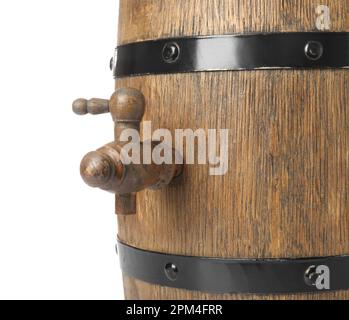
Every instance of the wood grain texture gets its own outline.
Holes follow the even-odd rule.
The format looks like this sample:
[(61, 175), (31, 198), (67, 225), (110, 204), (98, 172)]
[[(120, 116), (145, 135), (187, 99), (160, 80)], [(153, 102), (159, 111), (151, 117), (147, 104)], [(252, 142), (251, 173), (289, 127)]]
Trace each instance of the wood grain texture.
[[(120, 239), (127, 244), (143, 249), (174, 254), (229, 258), (293, 258), (349, 254), (349, 108), (349, 70), (267, 70), (259, 71), (222, 72), (137, 77), (117, 80), (117, 87), (133, 87), (143, 92), (147, 103), (144, 120), (152, 120), (153, 129), (166, 128), (172, 130), (184, 128), (229, 129), (229, 171), (224, 177), (209, 176), (209, 167), (204, 165), (186, 166), (182, 184), (162, 190), (140, 192), (137, 198), (137, 216), (118, 217)], [(263, 0), (259, 1), (163, 0), (121, 0), (119, 43), (169, 36), (259, 31), (313, 31), (315, 27), (315, 11), (318, 1)], [(125, 277), (125, 298), (154, 299), (242, 299), (349, 299), (349, 292), (288, 296), (249, 296), (227, 295), (221, 296), (157, 287)], [(329, 4), (332, 12), (332, 30), (349, 32), (349, 1), (324, 1), (320, 4)]]
[(226, 0), (120, 0), (119, 36), (119, 44), (137, 41), (169, 37), (254, 32), (316, 31), (316, 8), (320, 5), (328, 5), (331, 10), (331, 31), (349, 31), (349, 13), (348, 0)]

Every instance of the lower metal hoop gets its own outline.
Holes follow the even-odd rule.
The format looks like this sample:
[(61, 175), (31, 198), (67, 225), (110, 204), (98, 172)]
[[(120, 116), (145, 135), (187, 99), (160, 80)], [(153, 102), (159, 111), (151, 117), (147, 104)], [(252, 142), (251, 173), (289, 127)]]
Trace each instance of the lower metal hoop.
[(209, 258), (171, 255), (140, 250), (118, 242), (117, 249), (120, 259), (121, 268), (125, 274), (145, 282), (168, 287), (212, 293), (218, 293), (269, 294), (306, 293), (342, 290), (349, 290), (349, 256), (345, 256), (299, 259), (290, 259), (280, 260), (276, 259), (258, 260), (242, 260)]

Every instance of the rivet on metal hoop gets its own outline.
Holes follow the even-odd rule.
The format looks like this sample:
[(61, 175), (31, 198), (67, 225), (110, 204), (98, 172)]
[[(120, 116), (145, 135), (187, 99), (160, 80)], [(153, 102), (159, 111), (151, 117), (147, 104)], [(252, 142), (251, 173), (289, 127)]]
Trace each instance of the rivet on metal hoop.
[(316, 41), (310, 41), (306, 44), (305, 49), (305, 54), (308, 59), (314, 61), (318, 60), (322, 57), (324, 50), (323, 46), (320, 42)]
[(318, 274), (316, 270), (316, 266), (310, 266), (305, 273), (304, 280), (305, 278), (305, 283), (309, 286), (315, 286), (317, 280), (320, 275)]
[(117, 49), (115, 49), (114, 54), (114, 55), (110, 60), (110, 65), (109, 63), (110, 69), (115, 77), (116, 72), (117, 62)]
[(171, 43), (166, 43), (163, 49), (162, 54), (163, 60), (167, 63), (173, 63), (177, 61), (180, 55), (180, 49), (177, 43), (173, 42), (169, 42)]
[(178, 269), (176, 265), (172, 263), (168, 263), (165, 267), (165, 273), (167, 278), (171, 281), (176, 281), (178, 276)]

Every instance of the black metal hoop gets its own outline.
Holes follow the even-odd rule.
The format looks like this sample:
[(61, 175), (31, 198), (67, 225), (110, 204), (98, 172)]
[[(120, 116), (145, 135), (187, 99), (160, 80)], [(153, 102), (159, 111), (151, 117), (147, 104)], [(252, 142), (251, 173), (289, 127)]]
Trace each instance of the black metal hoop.
[[(128, 246), (118, 241), (117, 248), (120, 258), (121, 268), (125, 274), (145, 282), (168, 287), (215, 293), (275, 294), (300, 293), (345, 290), (349, 290), (349, 256), (345, 256), (299, 259), (242, 260), (220, 259), (172, 255), (145, 251)], [(321, 278), (327, 276), (328, 288)], [(322, 270), (326, 270), (328, 274), (322, 274)]]
[(276, 33), (246, 34), (200, 37), (175, 38), (141, 42), (118, 46), (117, 51), (117, 59), (114, 63), (113, 72), (116, 78), (122, 77), (153, 74), (165, 74), (189, 72), (219, 71), (226, 70), (283, 69), (308, 68), (349, 68), (349, 33), (343, 32), (299, 32), (297, 33)]

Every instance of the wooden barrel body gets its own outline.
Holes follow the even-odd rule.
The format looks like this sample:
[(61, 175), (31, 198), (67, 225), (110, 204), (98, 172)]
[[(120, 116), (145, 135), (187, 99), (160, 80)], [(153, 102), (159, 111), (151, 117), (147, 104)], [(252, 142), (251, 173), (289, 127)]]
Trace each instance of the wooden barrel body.
[[(233, 259), (289, 259), (349, 255), (349, 71), (344, 69), (314, 69), (223, 71), (134, 76), (117, 79), (116, 88), (130, 87), (140, 90), (144, 95), (146, 104), (144, 120), (152, 121), (153, 129), (166, 128), (172, 131), (179, 128), (229, 128), (229, 171), (223, 176), (210, 176), (208, 165), (185, 165), (181, 183), (156, 191), (148, 190), (140, 192), (137, 199), (137, 215), (118, 217), (118, 236), (123, 243), (142, 250), (187, 256)], [(267, 32), (317, 32), (317, 8), (320, 4), (330, 7), (330, 32), (349, 32), (349, 0), (343, 0), (270, 0), (249, 1), (243, 0), (120, 0), (118, 45), (164, 38)], [(267, 295), (245, 294), (219, 294), (170, 288), (143, 282), (124, 274), (124, 281), (126, 299), (349, 299), (349, 291)]]

